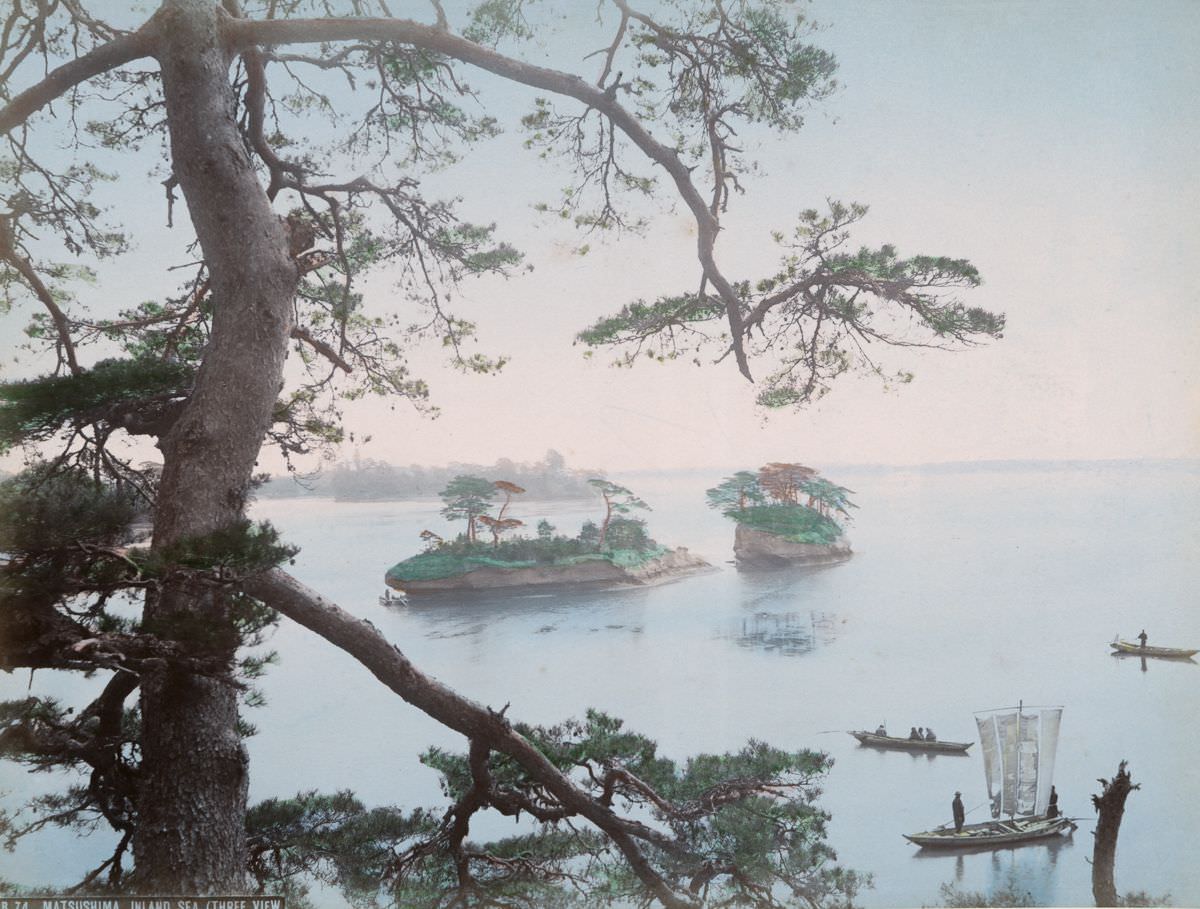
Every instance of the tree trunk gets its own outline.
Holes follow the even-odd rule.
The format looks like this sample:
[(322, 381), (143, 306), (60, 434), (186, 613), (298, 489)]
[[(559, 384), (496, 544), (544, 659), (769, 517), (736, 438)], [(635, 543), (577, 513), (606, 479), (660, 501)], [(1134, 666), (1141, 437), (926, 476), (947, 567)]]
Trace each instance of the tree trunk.
[[(154, 547), (160, 550), (185, 538), (204, 536), (241, 518), (250, 478), (281, 386), (298, 276), (282, 228), (253, 169), (235, 125), (228, 55), (220, 40), (216, 0), (166, 0), (161, 15), (160, 61), (174, 167), (209, 271), (214, 310), (211, 335), (194, 388), (182, 416), (162, 442), (164, 468), (155, 516)], [(227, 659), (229, 668), (223, 676), (205, 677), (167, 669), (142, 679), (142, 775), (134, 852), (138, 888), (187, 895), (244, 890), (246, 863), (244, 827), (248, 760), (236, 729), (238, 702), (231, 675), (238, 639), (229, 621), (226, 597), (178, 578), (146, 602), (146, 622), (161, 635), (181, 639), (195, 649)]]
[(1115, 884), (1114, 871), (1116, 849), (1119, 829), (1123, 815), (1126, 798), (1131, 791), (1141, 787), (1131, 783), (1131, 778), (1126, 769), (1126, 761), (1121, 761), (1117, 775), (1111, 781), (1101, 780), (1102, 794), (1091, 798), (1098, 814), (1092, 866), (1092, 886), (1095, 903), (1097, 907), (1115, 907), (1121, 905)]

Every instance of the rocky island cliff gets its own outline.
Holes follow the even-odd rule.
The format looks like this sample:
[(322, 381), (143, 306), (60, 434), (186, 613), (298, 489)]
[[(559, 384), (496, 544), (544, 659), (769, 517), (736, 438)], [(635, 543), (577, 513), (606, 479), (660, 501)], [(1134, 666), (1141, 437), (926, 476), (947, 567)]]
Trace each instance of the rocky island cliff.
[(739, 567), (772, 569), (795, 565), (812, 565), (829, 564), (849, 559), (853, 554), (850, 542), (842, 536), (830, 543), (805, 543), (793, 542), (775, 534), (756, 530), (740, 524), (736, 526), (734, 546), (735, 559)]
[(668, 550), (637, 564), (623, 565), (616, 561), (600, 557), (563, 564), (530, 565), (507, 567), (490, 564), (478, 564), (461, 573), (443, 577), (419, 579), (405, 576), (404, 563), (393, 567), (385, 575), (385, 583), (390, 587), (410, 595), (446, 591), (484, 590), (547, 586), (580, 586), (597, 587), (642, 586), (668, 582), (696, 574), (715, 570), (710, 563), (681, 547)]
[(772, 569), (794, 564), (805, 565), (827, 564), (848, 559), (853, 553), (841, 525), (834, 515), (848, 521), (850, 509), (856, 508), (848, 496), (853, 492), (822, 477), (812, 468), (796, 463), (772, 462), (754, 471), (739, 471), (706, 492), (710, 507), (717, 509), (736, 524), (734, 551), (738, 568)]

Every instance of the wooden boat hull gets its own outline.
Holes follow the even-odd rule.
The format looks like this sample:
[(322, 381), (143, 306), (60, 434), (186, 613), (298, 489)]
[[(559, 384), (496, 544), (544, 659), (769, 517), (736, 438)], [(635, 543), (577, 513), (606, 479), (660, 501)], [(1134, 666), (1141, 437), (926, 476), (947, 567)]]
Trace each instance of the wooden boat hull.
[(1169, 659), (1189, 659), (1197, 654), (1200, 650), (1191, 649), (1156, 647), (1142, 647), (1138, 644), (1118, 640), (1110, 644), (1114, 651), (1118, 653)]
[(849, 731), (862, 745), (870, 747), (926, 753), (942, 753), (965, 754), (967, 750), (973, 743), (962, 743), (946, 741), (929, 741), (888, 736), (884, 736), (865, 731)]
[(956, 832), (952, 827), (942, 828), (904, 836), (909, 841), (923, 848), (938, 849), (960, 849), (997, 848), (1021, 845), (1072, 832), (1077, 826), (1068, 818), (1060, 816), (1052, 819), (1043, 817), (1023, 819), (992, 821), (964, 826), (961, 832)]

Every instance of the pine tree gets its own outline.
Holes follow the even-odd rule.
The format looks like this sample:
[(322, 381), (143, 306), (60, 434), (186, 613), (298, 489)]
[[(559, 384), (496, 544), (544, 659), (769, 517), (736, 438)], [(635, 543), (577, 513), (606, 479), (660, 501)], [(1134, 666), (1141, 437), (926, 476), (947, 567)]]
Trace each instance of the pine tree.
[[(424, 197), (418, 176), (466, 152), (499, 128), (463, 74), (473, 68), (542, 93), (522, 122), (532, 147), (564, 153), (576, 176), (557, 212), (591, 230), (631, 226), (618, 192), (654, 193), (653, 168), (696, 223), (700, 291), (630, 306), (582, 333), (583, 341), (680, 354), (684, 338), (716, 337), (748, 379), (752, 361), (777, 359), (760, 396), (767, 405), (803, 404), (856, 364), (847, 336), (900, 342), (872, 320), (880, 309), (901, 313), (939, 345), (999, 335), (1003, 320), (942, 294), (979, 283), (970, 263), (942, 257), (900, 258), (891, 247), (850, 252), (847, 234), (866, 209), (833, 203), (828, 215), (804, 212), (775, 276), (731, 281), (715, 254), (722, 211), (752, 167), (734, 136), (747, 123), (795, 133), (805, 106), (832, 91), (835, 64), (784, 0), (667, 6), (661, 19), (616, 0), (597, 79), (541, 66), (521, 0), (482, 3), (456, 27), (435, 0), (427, 24), (393, 17), (382, 2), (350, 0), (336, 17), (319, 1), (161, 0), (144, 22), (108, 21), (77, 3), (12, 4), (4, 13), (0, 257), (4, 302), (40, 307), (27, 330), (42, 377), (4, 386), (0, 446), (29, 445), (46, 456), (10, 485), (3, 582), (4, 665), (106, 673), (104, 692), (79, 710), (36, 700), (3, 707), (3, 753), (34, 766), (86, 766), (90, 785), (49, 802), (34, 826), (100, 817), (121, 835), (115, 853), (83, 883), (178, 893), (241, 891), (250, 873), (280, 883), (290, 866), (271, 850), (272, 831), (296, 830), (299, 866), (350, 887), (413, 883), (375, 847), (407, 837), (439, 868), (423, 877), (424, 893), (456, 892), (465, 902), (554, 866), (556, 838), (543, 835), (531, 860), (516, 845), (484, 862), (460, 861), (468, 820), (482, 807), (595, 830), (587, 848), (614, 897), (688, 907), (718, 889), (767, 901), (777, 884), (808, 903), (849, 897), (856, 882), (834, 869), (805, 783), (822, 762), (758, 747), (670, 772), (608, 720), (592, 721), (581, 753), (570, 735), (520, 726), (426, 676), (372, 626), (349, 616), (283, 570), (295, 551), (244, 514), (264, 444), (293, 457), (344, 439), (338, 401), (377, 393), (424, 404), (429, 390), (404, 364), (410, 334), (437, 336), (462, 370), (487, 374), (504, 363), (471, 351), (472, 324), (446, 310), (446, 289), (473, 275), (508, 273), (522, 257), (492, 229), (460, 218), (453, 203)], [(244, 706), (262, 662), (245, 651), (281, 613), (363, 662), (383, 685), (467, 739), (466, 758), (433, 757), (457, 800), (451, 816), (363, 812), (347, 797), (311, 795), (248, 814)], [(92, 193), (108, 176), (90, 160), (89, 143), (117, 155), (159, 142), (165, 153), (168, 216), (196, 240), (189, 273), (178, 292), (104, 318), (75, 293), (91, 261), (122, 255), (128, 237), (107, 223)], [(419, 318), (371, 314), (364, 278), (385, 264), (403, 274), (403, 298), (423, 301)], [(323, 841), (313, 819), (326, 811), (339, 818), (339, 858), (317, 859)], [(132, 463), (118, 443), (136, 437), (156, 444), (162, 466)], [(345, 144), (380, 163), (372, 173), (354, 172)], [(131, 546), (139, 512), (153, 521), (152, 542)], [(580, 759), (603, 772), (585, 781), (567, 773)], [(122, 598), (140, 607), (135, 621), (111, 607)], [(60, 143), (81, 152), (72, 164), (50, 150)], [(638, 808), (660, 813), (663, 826), (643, 824)], [(347, 86), (370, 89), (370, 100), (356, 105)], [(497, 882), (483, 867), (512, 871)]]

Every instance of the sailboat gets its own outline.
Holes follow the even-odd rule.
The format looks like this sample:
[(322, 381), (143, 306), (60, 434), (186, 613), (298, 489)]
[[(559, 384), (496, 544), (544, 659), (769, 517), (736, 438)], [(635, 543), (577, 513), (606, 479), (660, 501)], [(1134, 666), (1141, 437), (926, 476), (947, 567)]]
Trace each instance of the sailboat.
[(956, 831), (952, 825), (904, 836), (912, 843), (925, 848), (981, 848), (1014, 846), (1072, 832), (1077, 827), (1072, 820), (1057, 813), (1057, 805), (1049, 814), (1054, 764), (1062, 712), (1062, 707), (1027, 707), (1019, 706), (975, 713), (984, 761), (984, 769), (993, 820), (967, 825)]

